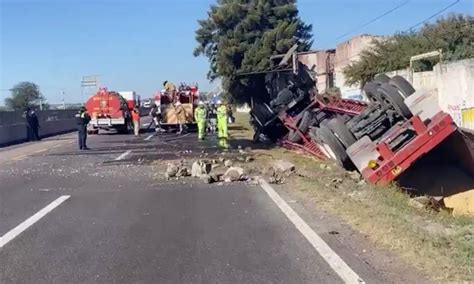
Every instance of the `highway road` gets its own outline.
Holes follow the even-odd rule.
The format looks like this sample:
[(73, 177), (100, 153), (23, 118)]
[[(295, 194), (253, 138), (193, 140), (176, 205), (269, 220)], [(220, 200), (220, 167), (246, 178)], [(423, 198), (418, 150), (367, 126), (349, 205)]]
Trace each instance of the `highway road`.
[(139, 137), (124, 135), (102, 135), (89, 137), (90, 152), (77, 150), (75, 133), (45, 139), (38, 143), (29, 143), (0, 149), (0, 283), (322, 283), (365, 282), (369, 283), (419, 281), (423, 280), (402, 267), (391, 267), (397, 261), (393, 256), (364, 247), (368, 254), (362, 255), (363, 241), (358, 241), (353, 232), (342, 228), (337, 236), (329, 231), (332, 223), (300, 206), (280, 188), (275, 189), (236, 183), (224, 186), (204, 184), (198, 180), (164, 180), (161, 172), (167, 160), (197, 158), (202, 151), (212, 154), (220, 152), (214, 140), (198, 142), (193, 133), (180, 139), (173, 134), (157, 135), (146, 133)]

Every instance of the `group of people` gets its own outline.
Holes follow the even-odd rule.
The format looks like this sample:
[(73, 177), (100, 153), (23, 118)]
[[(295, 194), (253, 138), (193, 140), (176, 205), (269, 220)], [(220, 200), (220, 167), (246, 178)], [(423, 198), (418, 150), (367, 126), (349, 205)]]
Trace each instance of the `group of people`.
[[(229, 112), (228, 108), (222, 101), (218, 101), (215, 111), (217, 134), (219, 141), (219, 146), (226, 148), (228, 147), (228, 130)], [(195, 119), (197, 124), (198, 132), (198, 139), (203, 140), (205, 136), (209, 123), (212, 123), (214, 109), (210, 108), (208, 109), (202, 101), (200, 101), (195, 111)]]

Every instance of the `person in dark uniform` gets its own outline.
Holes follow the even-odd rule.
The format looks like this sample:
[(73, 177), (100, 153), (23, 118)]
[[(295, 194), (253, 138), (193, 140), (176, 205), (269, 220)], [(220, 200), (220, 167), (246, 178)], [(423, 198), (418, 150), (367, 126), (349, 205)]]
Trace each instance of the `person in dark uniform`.
[(25, 112), (24, 117), (26, 118), (28, 131), (28, 140), (31, 141), (39, 141), (39, 123), (37, 115), (35, 110), (31, 107), (29, 107)]
[(87, 136), (87, 125), (90, 121), (91, 119), (85, 107), (82, 107), (76, 115), (76, 122), (78, 130), (78, 141), (80, 150), (89, 150), (89, 149), (86, 144)]

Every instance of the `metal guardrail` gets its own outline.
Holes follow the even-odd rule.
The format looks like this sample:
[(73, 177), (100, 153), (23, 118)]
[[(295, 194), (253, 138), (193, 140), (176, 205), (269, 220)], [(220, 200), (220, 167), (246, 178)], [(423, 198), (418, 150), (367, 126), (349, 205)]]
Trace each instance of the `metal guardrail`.
[[(38, 119), (40, 124), (43, 122), (59, 120), (73, 118), (78, 111), (75, 109), (69, 109), (65, 110), (54, 110), (38, 111), (37, 116), (38, 114)], [(6, 126), (25, 123), (25, 119), (23, 116), (23, 111), (0, 111), (0, 126)]]

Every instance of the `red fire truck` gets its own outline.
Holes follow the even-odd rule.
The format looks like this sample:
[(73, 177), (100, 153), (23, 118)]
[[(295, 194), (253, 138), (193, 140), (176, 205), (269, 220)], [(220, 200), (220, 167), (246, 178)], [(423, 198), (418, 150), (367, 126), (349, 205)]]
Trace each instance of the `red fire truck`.
[(99, 129), (110, 130), (114, 129), (121, 133), (129, 133), (133, 128), (133, 123), (131, 117), (131, 112), (135, 106), (140, 106), (140, 98), (134, 91), (126, 92), (121, 92), (109, 91), (105, 88), (101, 88), (95, 95), (91, 96), (85, 104), (86, 107), (91, 116), (91, 120), (89, 124), (89, 132), (97, 134)]

